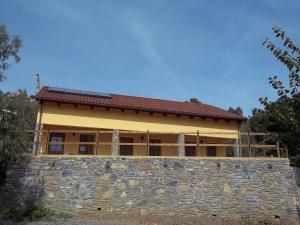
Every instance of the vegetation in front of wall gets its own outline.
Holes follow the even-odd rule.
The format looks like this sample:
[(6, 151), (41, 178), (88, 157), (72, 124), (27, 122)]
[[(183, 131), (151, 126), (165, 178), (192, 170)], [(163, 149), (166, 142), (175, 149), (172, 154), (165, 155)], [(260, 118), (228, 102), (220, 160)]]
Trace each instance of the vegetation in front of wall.
[(32, 220), (51, 220), (55, 219), (62, 220), (66, 220), (71, 218), (71, 215), (66, 213), (58, 213), (52, 210), (43, 208), (40, 208), (33, 210), (30, 216)]
[(16, 218), (15, 212), (12, 211), (12, 210), (4, 208), (0, 208), (0, 221), (1, 219), (4, 220)]
[(13, 163), (21, 154), (32, 148), (33, 134), (28, 135), (24, 130), (30, 129), (34, 129), (35, 120), (36, 114), (36, 104), (33, 102), (31, 102), (26, 91), (24, 90), (19, 90), (15, 93), (4, 93), (0, 91), (0, 185), (5, 184), (6, 175), (6, 171), (9, 165)]
[(293, 167), (300, 167), (300, 155), (298, 155), (290, 157), (290, 165)]
[(0, 220), (4, 220), (23, 221), (48, 221), (63, 220), (67, 220), (71, 218), (71, 215), (64, 213), (58, 213), (52, 210), (44, 208), (36, 208), (32, 210), (18, 211), (4, 208), (0, 208)]

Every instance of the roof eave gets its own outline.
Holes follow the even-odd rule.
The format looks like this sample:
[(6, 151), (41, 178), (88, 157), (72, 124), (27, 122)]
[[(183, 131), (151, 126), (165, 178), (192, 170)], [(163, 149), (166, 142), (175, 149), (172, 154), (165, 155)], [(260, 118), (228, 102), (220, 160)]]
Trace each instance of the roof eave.
[(58, 99), (52, 99), (44, 97), (40, 97), (37, 95), (31, 97), (39, 101), (59, 102), (61, 103), (70, 104), (86, 105), (90, 106), (99, 107), (106, 107), (119, 109), (132, 110), (137, 110), (146, 112), (150, 112), (165, 113), (175, 115), (181, 115), (190, 116), (207, 118), (214, 119), (220, 119), (237, 121), (244, 122), (242, 121), (247, 121), (247, 118), (245, 117), (230, 117), (232, 118), (227, 117), (206, 115), (204, 114), (186, 113), (178, 112), (163, 110), (147, 109), (143, 109), (135, 107), (129, 107), (123, 106), (123, 107), (107, 104), (100, 105), (98, 104), (88, 103), (84, 103), (76, 101), (69, 101)]

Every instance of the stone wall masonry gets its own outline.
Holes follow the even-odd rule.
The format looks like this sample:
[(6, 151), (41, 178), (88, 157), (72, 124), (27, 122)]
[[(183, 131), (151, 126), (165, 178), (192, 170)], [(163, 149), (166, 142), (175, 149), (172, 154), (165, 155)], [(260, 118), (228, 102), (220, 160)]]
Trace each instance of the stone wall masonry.
[(5, 186), (0, 187), (0, 205), (5, 205), (13, 207), (26, 207), (33, 204), (40, 204), (47, 208), (70, 213), (89, 213), (100, 214), (104, 213), (154, 215), (213, 215), (221, 217), (275, 217), (297, 219), (298, 215), (297, 208), (298, 200), (294, 169), (290, 167), (288, 159), (218, 158), (182, 158), (170, 157), (144, 158), (132, 157), (56, 156), (25, 156), (8, 171), (8, 178)]

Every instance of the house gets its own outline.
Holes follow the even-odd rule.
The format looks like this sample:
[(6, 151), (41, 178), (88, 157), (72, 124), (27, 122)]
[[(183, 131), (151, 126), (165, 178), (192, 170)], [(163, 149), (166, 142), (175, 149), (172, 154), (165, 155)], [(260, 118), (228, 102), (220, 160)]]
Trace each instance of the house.
[(77, 90), (52, 87), (43, 87), (34, 97), (39, 103), (36, 129), (42, 131), (36, 133), (36, 154), (54, 154), (75, 155), (79, 154), (108, 155), (158, 156), (226, 156), (226, 145), (237, 141), (240, 124), (247, 118), (210, 105), (157, 99)]

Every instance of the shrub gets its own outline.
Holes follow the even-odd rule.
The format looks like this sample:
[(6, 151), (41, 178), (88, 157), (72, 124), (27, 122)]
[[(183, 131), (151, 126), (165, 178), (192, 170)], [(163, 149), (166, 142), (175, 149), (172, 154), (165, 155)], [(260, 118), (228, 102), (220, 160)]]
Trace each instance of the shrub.
[(47, 221), (52, 220), (64, 220), (72, 218), (69, 214), (63, 213), (57, 213), (54, 211), (49, 209), (43, 208), (37, 208), (29, 210), (26, 210), (23, 212), (18, 211), (9, 209), (1, 208), (0, 209), (0, 219), (5, 220), (23, 221), (24, 220), (36, 221), (41, 220)]
[(11, 210), (3, 208), (0, 208), (0, 219), (11, 219), (13, 216), (13, 212)]
[(300, 155), (295, 155), (297, 156), (291, 156), (290, 159), (290, 165), (293, 167), (300, 167)]

